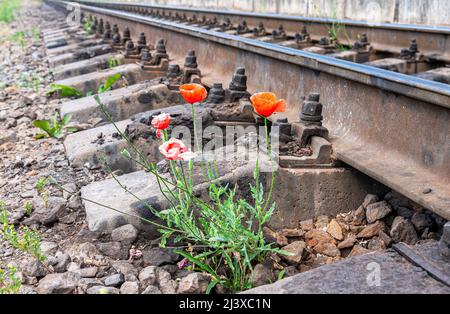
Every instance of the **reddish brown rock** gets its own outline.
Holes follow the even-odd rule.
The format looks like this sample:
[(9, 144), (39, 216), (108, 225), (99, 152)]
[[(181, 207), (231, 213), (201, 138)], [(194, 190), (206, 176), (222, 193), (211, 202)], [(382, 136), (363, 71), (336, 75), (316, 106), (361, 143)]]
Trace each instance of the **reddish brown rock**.
[(335, 244), (328, 242), (319, 242), (314, 248), (314, 249), (317, 253), (325, 255), (331, 257), (335, 257), (340, 256), (340, 252), (338, 248), (337, 248)]
[(335, 244), (336, 241), (326, 232), (322, 230), (316, 229), (314, 229), (309, 231), (305, 234), (306, 244), (311, 247), (317, 246), (316, 245), (320, 242), (324, 242), (331, 243)]
[(305, 242), (301, 241), (296, 241), (284, 247), (281, 249), (288, 252), (292, 254), (290, 255), (283, 255), (285, 254), (280, 255), (282, 259), (288, 263), (293, 264), (297, 264), (301, 261), (304, 249), (306, 248)]
[(328, 224), (326, 232), (327, 231), (331, 236), (337, 240), (341, 240), (344, 238), (342, 229), (338, 222), (334, 219)]
[(356, 241), (356, 238), (354, 236), (350, 236), (345, 239), (345, 240), (338, 244), (338, 249), (344, 249), (353, 247)]
[(300, 229), (283, 229), (280, 234), (288, 238), (298, 237), (302, 237), (304, 235), (304, 231)]
[(386, 226), (382, 221), (378, 221), (365, 227), (362, 231), (357, 234), (357, 238), (370, 238), (380, 234), (378, 233), (386, 228)]
[(308, 219), (310, 220), (301, 221), (300, 223), (300, 227), (303, 228), (301, 229), (305, 231), (309, 231), (313, 229), (314, 229), (314, 224), (313, 219)]

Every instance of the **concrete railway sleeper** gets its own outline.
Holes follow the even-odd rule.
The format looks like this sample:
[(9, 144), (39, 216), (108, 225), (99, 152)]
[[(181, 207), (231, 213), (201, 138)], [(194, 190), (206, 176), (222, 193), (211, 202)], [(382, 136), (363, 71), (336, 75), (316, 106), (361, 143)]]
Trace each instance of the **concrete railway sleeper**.
[[(200, 21), (198, 17), (181, 15), (173, 8), (156, 7), (108, 3), (98, 4), (82, 1), (82, 18), (92, 21), (91, 34), (84, 32), (81, 27), (67, 26), (59, 19), (50, 24), (52, 30), (43, 31), (48, 60), (56, 84), (74, 87), (86, 97), (62, 101), (59, 116), (70, 115), (80, 131), (66, 136), (63, 142), (67, 158), (72, 168), (85, 168), (87, 172), (106, 166), (112, 170), (112, 177), (83, 186), (80, 191), (89, 230), (112, 238), (121, 248), (124, 243), (114, 240), (120, 230), (132, 229), (147, 241), (160, 239), (159, 227), (144, 222), (141, 218), (162, 223), (135, 195), (160, 212), (170, 206), (159, 187), (160, 182), (137, 162), (139, 156), (129, 148), (131, 158), (122, 152), (133, 144), (151, 163), (162, 161), (157, 131), (150, 124), (161, 113), (168, 113), (172, 120), (166, 132), (184, 140), (184, 134), (177, 133), (177, 127), (184, 126), (194, 134), (193, 123), (200, 127), (202, 147), (214, 142), (213, 150), (205, 150), (204, 160), (215, 160), (218, 180), (235, 187), (240, 198), (249, 199), (252, 195), (247, 186), (253, 179), (253, 168), (236, 147), (248, 145), (255, 133), (238, 133), (242, 130), (264, 129), (264, 119), (253, 110), (250, 92), (271, 89), (287, 96), (288, 112), (274, 116), (268, 123), (270, 136), (279, 138), (276, 154), (279, 166), (273, 193), (276, 210), (264, 231), (265, 239), (292, 253), (287, 256), (274, 254), (254, 268), (258, 277), (249, 293), (449, 293), (450, 223), (450, 194), (448, 188), (448, 130), (450, 93), (443, 84), (418, 80), (405, 84), (403, 75), (357, 67), (332, 62), (309, 53), (323, 54), (316, 46), (303, 47), (310, 52), (292, 55), (292, 41), (281, 27), (271, 33), (250, 31), (252, 24), (242, 21), (237, 27), (230, 20), (222, 24), (216, 20)], [(155, 280), (150, 280), (148, 266), (135, 275), (138, 288), (133, 292), (162, 293), (204, 293), (210, 278), (189, 274), (207, 285), (188, 285), (187, 279), (167, 270), (181, 260), (176, 254), (153, 247), (144, 252), (145, 263), (156, 258)], [(179, 92), (179, 86), (186, 83), (199, 83), (206, 87), (209, 96), (204, 103), (194, 106), (195, 122), (190, 108)], [(193, 173), (193, 193), (201, 200), (208, 201), (207, 179), (201, 174), (201, 162), (195, 161), (197, 168)], [(416, 62), (397, 63), (397, 59), (385, 67), (396, 67), (396, 72), (415, 74), (435, 80), (435, 74), (418, 70)], [(371, 49), (360, 43), (359, 52), (325, 53), (334, 58), (360, 62)], [(90, 94), (115, 73), (122, 77), (110, 90), (100, 95), (101, 105)], [(46, 1), (44, 8), (51, 17), (61, 17), (65, 9), (65, 1)], [(383, 285), (368, 281), (368, 264), (383, 270)], [(403, 133), (392, 115), (400, 107), (409, 112), (398, 113), (397, 119), (405, 123), (407, 130)], [(413, 130), (407, 119), (417, 120), (413, 111), (420, 111), (423, 122)], [(159, 162), (158, 167), (164, 178), (170, 180), (168, 163)], [(133, 281), (121, 267), (116, 267), (123, 278), (117, 287)], [(381, 114), (367, 108), (380, 100), (383, 104)], [(260, 178), (266, 188), (270, 185), (270, 175), (264, 172)], [(198, 29), (195, 25), (208, 29), (205, 34), (191, 37)], [(303, 31), (293, 42), (311, 40)], [(272, 283), (282, 269), (288, 278)], [(96, 293), (106, 282), (83, 290)], [(416, 149), (410, 141), (428, 139)], [(182, 22), (188, 27), (177, 30), (178, 25), (163, 20)], [(326, 51), (328, 44), (319, 37), (319, 46)], [(447, 79), (446, 74), (435, 69), (443, 82)], [(288, 50), (278, 50), (272, 45), (274, 41)], [(240, 43), (234, 35), (242, 35), (246, 38)], [(189, 139), (188, 146), (196, 147), (198, 143)], [(228, 291), (218, 286), (214, 292), (221, 293)], [(218, 31), (226, 35), (217, 37), (212, 31)], [(226, 161), (216, 157), (228, 153)], [(398, 131), (395, 139), (385, 137)], [(120, 208), (120, 213), (104, 207)], [(265, 43), (256, 45), (253, 37)], [(438, 178), (433, 171), (443, 171)], [(116, 9), (126, 10), (132, 13), (121, 13)], [(110, 60), (118, 61), (111, 67)], [(263, 79), (263, 70), (269, 75)], [(422, 92), (409, 92), (421, 88)]]

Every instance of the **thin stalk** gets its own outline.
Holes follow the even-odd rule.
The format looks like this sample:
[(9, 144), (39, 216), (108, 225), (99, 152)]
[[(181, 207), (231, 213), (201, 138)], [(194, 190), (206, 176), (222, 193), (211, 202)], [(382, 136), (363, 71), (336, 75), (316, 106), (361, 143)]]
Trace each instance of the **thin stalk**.
[(269, 135), (267, 119), (265, 117), (264, 119), (266, 138), (266, 143), (269, 156), (271, 171), (271, 182), (268, 196), (266, 202), (264, 206), (264, 212), (266, 211), (270, 201), (272, 195), (275, 182), (275, 174), (273, 169), (272, 160), (273, 162), (272, 157), (271, 146), (269, 140)]

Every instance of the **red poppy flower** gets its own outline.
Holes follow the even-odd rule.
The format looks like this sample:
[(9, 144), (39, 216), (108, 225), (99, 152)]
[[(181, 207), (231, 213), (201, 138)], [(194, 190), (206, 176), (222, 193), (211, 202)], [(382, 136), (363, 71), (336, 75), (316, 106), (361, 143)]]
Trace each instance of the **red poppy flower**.
[(166, 114), (167, 113), (163, 113), (156, 116), (152, 119), (151, 124), (155, 129), (159, 130), (163, 130), (165, 129), (169, 126), (170, 122), (170, 115)]
[(164, 155), (166, 159), (171, 160), (176, 160), (187, 161), (194, 158), (195, 154), (187, 148), (187, 146), (180, 140), (175, 138), (171, 138), (166, 142), (162, 144), (159, 148), (159, 151)]
[(255, 111), (260, 115), (266, 118), (270, 116), (275, 112), (284, 112), (286, 109), (286, 104), (284, 99), (277, 100), (275, 93), (265, 92), (260, 92), (262, 93), (257, 93), (251, 96), (250, 100), (251, 100), (253, 106)]
[(193, 104), (205, 100), (207, 96), (207, 92), (205, 88), (201, 85), (199, 84), (192, 83), (190, 84), (185, 84), (180, 86), (179, 89), (181, 95), (188, 103)]

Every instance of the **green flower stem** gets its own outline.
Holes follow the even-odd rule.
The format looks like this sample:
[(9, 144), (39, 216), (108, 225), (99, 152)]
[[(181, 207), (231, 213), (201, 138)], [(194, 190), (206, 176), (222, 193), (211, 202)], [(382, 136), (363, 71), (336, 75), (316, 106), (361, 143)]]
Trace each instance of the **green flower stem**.
[(273, 161), (272, 156), (271, 147), (269, 139), (269, 133), (267, 120), (264, 116), (265, 131), (266, 139), (266, 143), (269, 156), (271, 171), (271, 180), (269, 192), (266, 202), (264, 206), (264, 212), (266, 211), (268, 206), (270, 202), (271, 197), (273, 193), (273, 190), (275, 182), (275, 175), (272, 164)]

